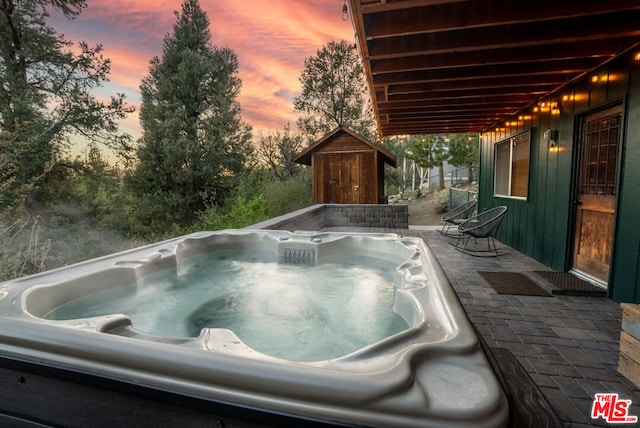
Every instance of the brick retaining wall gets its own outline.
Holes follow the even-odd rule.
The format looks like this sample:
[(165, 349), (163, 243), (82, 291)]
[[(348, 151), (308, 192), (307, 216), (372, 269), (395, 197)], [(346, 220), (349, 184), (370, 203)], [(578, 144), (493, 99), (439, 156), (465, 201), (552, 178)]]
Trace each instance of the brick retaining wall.
[(396, 205), (369, 205), (335, 204), (318, 204), (288, 214), (261, 222), (247, 227), (254, 229), (287, 230), (291, 231), (298, 230), (320, 230), (330, 227), (364, 227), (398, 229), (408, 228), (408, 206), (400, 204)]

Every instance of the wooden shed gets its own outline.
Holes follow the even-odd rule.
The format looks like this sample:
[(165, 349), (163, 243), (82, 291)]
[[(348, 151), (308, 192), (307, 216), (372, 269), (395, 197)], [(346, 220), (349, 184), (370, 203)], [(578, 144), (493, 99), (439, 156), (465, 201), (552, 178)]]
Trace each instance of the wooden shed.
[(387, 203), (384, 194), (384, 163), (396, 168), (396, 159), (393, 154), (380, 145), (370, 141), (343, 126), (339, 126), (321, 139), (307, 148), (293, 160), (298, 163), (312, 166), (313, 203), (370, 204)]

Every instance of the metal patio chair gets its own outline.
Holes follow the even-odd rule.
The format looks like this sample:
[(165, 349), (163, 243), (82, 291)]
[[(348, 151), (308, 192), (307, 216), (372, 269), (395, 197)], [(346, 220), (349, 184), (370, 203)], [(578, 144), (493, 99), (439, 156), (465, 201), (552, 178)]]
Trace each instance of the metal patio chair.
[[(494, 257), (506, 254), (507, 253), (499, 253), (498, 249), (495, 244), (494, 235), (504, 218), (507, 211), (507, 206), (499, 206), (485, 211), (470, 218), (458, 226), (458, 238), (455, 244), (452, 243), (456, 249), (466, 254), (475, 256)], [(487, 249), (477, 247), (477, 240), (481, 238), (487, 239)], [(474, 238), (474, 245), (469, 248), (469, 241)]]
[(438, 231), (443, 235), (450, 237), (458, 237), (459, 233), (451, 233), (450, 229), (464, 223), (473, 213), (477, 204), (477, 200), (471, 200), (452, 209), (442, 216), (441, 219), (444, 223), (442, 229)]

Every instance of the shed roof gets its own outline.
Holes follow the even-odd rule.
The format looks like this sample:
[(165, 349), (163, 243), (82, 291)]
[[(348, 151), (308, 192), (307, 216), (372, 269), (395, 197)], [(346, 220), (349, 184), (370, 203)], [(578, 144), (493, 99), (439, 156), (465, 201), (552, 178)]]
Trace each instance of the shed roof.
[(380, 135), (483, 132), (588, 73), (612, 58), (631, 49), (640, 50), (640, 1), (635, 0), (376, 0), (349, 0), (360, 52), (363, 58)]
[(338, 134), (343, 133), (348, 134), (354, 138), (378, 151), (382, 156), (383, 161), (393, 167), (396, 167), (396, 156), (381, 145), (371, 141), (363, 137), (351, 130), (341, 125), (340, 125), (319, 140), (308, 147), (293, 159), (294, 162), (307, 165), (311, 165), (311, 155), (323, 146), (334, 139)]

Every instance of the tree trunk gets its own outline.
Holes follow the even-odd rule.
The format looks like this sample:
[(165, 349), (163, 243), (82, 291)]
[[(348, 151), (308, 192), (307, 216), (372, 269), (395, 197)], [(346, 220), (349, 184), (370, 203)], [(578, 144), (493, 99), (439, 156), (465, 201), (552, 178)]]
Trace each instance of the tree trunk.
[(469, 164), (467, 165), (468, 171), (468, 179), (470, 185), (474, 180), (473, 173), (473, 164)]
[(439, 190), (443, 190), (445, 189), (444, 172), (444, 166), (442, 161), (441, 161), (438, 166), (439, 170)]

